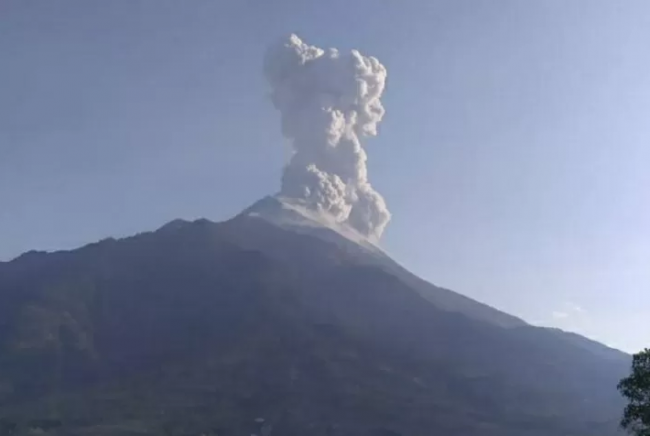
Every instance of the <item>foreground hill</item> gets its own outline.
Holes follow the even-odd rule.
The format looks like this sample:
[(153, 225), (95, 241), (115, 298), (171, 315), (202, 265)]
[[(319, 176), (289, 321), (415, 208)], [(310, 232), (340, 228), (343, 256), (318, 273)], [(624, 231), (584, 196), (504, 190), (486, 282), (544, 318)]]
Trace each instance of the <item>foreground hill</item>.
[(268, 212), (280, 206), (269, 200), (225, 223), (175, 221), (157, 231), (121, 240), (107, 240), (72, 251), (47, 254), (33, 251), (0, 266), (0, 434), (22, 434), (36, 427), (50, 435), (251, 435), (518, 435), (613, 435), (622, 405), (614, 386), (628, 370), (628, 356), (572, 334), (529, 326), (523, 321), (416, 278), (379, 250), (324, 226), (307, 227)]

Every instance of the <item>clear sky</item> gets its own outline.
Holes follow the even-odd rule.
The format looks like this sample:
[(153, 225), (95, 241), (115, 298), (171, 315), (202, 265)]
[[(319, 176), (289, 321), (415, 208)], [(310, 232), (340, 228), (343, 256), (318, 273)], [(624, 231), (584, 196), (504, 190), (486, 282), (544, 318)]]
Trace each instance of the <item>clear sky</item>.
[(75, 0), (59, 1), (3, 0), (0, 6), (0, 259), (8, 260), (29, 249), (68, 249), (109, 236), (123, 236), (157, 227), (174, 218), (226, 219), (262, 196), (276, 191), (287, 149), (280, 134), (279, 117), (268, 100), (261, 65), (266, 46), (293, 31), (310, 44), (375, 55), (388, 68), (388, 86), (383, 100), (387, 113), (378, 136), (368, 143), (370, 180), (387, 201), (394, 216), (382, 243), (397, 260), (427, 279), (537, 323), (576, 331), (631, 352), (650, 344), (650, 1), (399, 0), (283, 0), (181, 1)]

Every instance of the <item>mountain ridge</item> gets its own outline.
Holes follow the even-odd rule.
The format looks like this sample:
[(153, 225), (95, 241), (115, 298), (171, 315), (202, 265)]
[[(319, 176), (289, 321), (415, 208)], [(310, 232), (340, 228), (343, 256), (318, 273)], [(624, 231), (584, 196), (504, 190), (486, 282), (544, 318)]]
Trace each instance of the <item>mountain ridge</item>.
[[(112, 237), (106, 237), (94, 242), (86, 244), (76, 248), (52, 251), (40, 250), (29, 250), (7, 261), (0, 261), (0, 267), (21, 263), (44, 260), (46, 256), (69, 253), (90, 248), (101, 244), (114, 243), (138, 237), (144, 235), (151, 235), (161, 232), (176, 231), (186, 226), (207, 224), (214, 225), (231, 223), (235, 220), (253, 216), (250, 212), (255, 212), (261, 203), (267, 205), (273, 201), (283, 202), (272, 196), (267, 196), (252, 205), (230, 219), (223, 221), (214, 221), (204, 218), (200, 218), (191, 220), (178, 218), (165, 223), (154, 230), (139, 232), (133, 235), (116, 238)], [(412, 273), (406, 268), (391, 258), (386, 253), (373, 243), (370, 243), (379, 249), (379, 253), (389, 259), (393, 263), (392, 267), (398, 270), (402, 274), (411, 276), (411, 280), (416, 281), (459, 296), (462, 301), (469, 301), (506, 315), (514, 320), (514, 326), (532, 325), (515, 316), (475, 299), (446, 288), (440, 287), (425, 280)], [(626, 352), (575, 332), (570, 331), (555, 327), (539, 326), (539, 327), (586, 340), (603, 348), (629, 356)], [(311, 234), (325, 240), (329, 238), (324, 238), (316, 232)], [(329, 231), (338, 232), (328, 226)]]

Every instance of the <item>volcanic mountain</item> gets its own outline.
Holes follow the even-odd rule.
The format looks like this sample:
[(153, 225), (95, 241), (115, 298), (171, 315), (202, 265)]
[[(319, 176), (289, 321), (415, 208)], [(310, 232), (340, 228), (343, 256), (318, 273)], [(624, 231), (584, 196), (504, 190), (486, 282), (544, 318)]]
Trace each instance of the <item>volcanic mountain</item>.
[(51, 435), (428, 435), (549, 435), (602, 436), (615, 434), (622, 405), (615, 384), (628, 370), (630, 356), (571, 333), (532, 326), (520, 319), (420, 279), (390, 258), (374, 241), (293, 199), (266, 197), (227, 222), (176, 220), (155, 231), (119, 240), (107, 239), (69, 252), (30, 252), (0, 266), (0, 435), (36, 432)]

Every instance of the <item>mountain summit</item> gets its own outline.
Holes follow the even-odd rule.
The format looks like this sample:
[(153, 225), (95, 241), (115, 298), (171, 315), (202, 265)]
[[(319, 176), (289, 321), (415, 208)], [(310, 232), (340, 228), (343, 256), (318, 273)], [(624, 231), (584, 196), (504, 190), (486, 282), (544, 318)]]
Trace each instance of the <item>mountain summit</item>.
[(283, 229), (303, 234), (310, 234), (338, 244), (347, 244), (346, 240), (354, 243), (368, 252), (383, 256), (383, 253), (376, 243), (371, 237), (363, 235), (347, 224), (337, 222), (335, 218), (325, 211), (315, 211), (303, 200), (277, 196), (267, 196), (242, 212), (241, 216), (262, 219)]
[(109, 239), (68, 252), (46, 253), (32, 252), (0, 266), (0, 434), (23, 434), (36, 428), (48, 435), (322, 435), (555, 435), (614, 436), (621, 404), (614, 386), (627, 371), (629, 356), (573, 334), (528, 325), (524, 321), (446, 289), (439, 288), (411, 274), (366, 237), (291, 199), (268, 196), (225, 223), (176, 220), (155, 231), (119, 240)]

